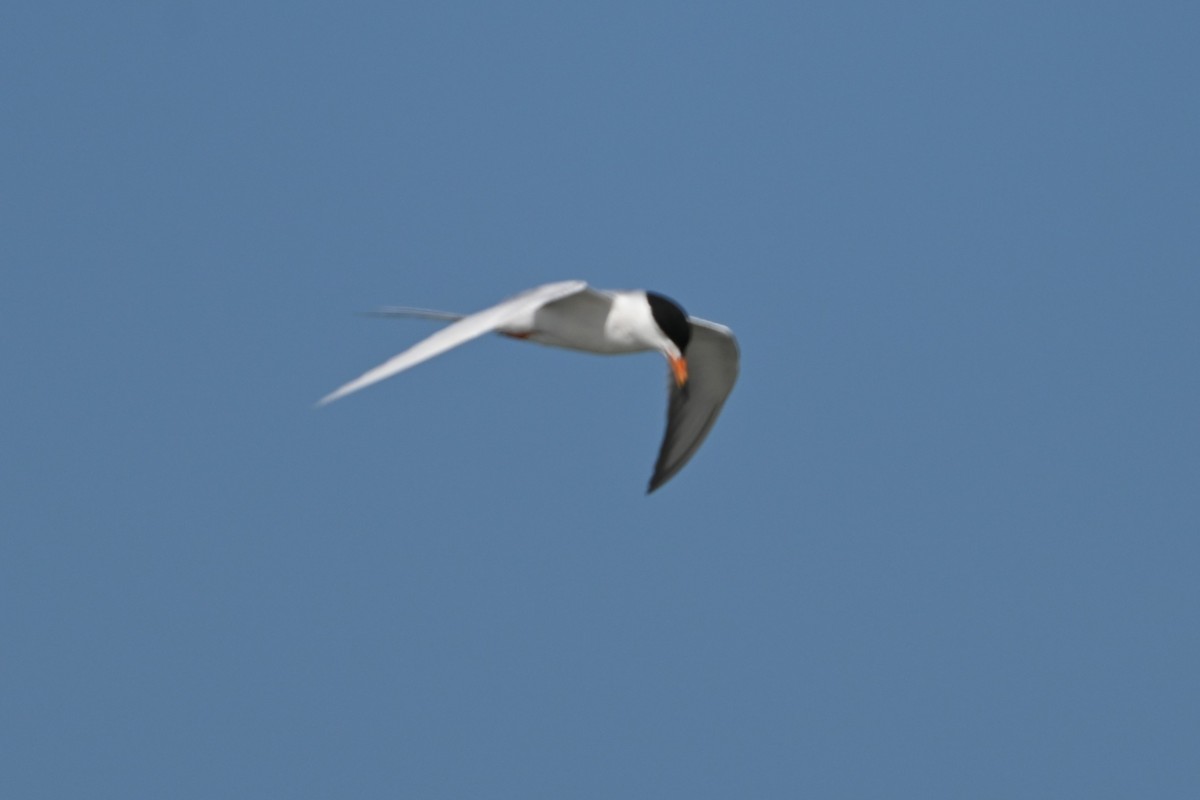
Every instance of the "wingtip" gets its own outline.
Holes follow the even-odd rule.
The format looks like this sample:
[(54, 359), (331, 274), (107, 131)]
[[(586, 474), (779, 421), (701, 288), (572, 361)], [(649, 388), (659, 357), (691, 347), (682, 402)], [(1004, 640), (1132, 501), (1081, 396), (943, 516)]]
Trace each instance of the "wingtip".
[(313, 409), (316, 410), (320, 409), (330, 404), (341, 397), (345, 393), (340, 389), (339, 389), (321, 398), (313, 405)]

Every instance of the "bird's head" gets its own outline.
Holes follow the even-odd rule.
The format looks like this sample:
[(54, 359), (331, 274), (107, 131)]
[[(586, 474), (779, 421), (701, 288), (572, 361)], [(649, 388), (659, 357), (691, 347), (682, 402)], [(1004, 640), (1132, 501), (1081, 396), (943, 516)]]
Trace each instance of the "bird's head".
[(677, 303), (662, 295), (647, 291), (646, 297), (656, 324), (666, 338), (662, 351), (669, 361), (676, 384), (680, 388), (686, 387), (688, 378), (688, 367), (686, 357), (686, 351), (692, 335), (692, 329), (686, 313)]

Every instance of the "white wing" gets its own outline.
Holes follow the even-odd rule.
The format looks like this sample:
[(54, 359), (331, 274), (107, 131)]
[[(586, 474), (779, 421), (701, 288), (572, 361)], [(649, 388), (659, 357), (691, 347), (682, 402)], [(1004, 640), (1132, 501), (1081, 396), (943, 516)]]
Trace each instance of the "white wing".
[(588, 287), (585, 281), (565, 281), (541, 286), (516, 295), (496, 305), (460, 319), (331, 393), (317, 403), (318, 408), (342, 397), (390, 377), (473, 339), (494, 331), (505, 324), (546, 304), (582, 291)]
[(673, 477), (692, 457), (706, 438), (734, 385), (739, 373), (739, 349), (731, 330), (721, 325), (692, 317), (688, 319), (692, 326), (692, 335), (686, 351), (689, 378), (682, 390), (671, 379), (666, 431), (647, 493), (655, 491)]

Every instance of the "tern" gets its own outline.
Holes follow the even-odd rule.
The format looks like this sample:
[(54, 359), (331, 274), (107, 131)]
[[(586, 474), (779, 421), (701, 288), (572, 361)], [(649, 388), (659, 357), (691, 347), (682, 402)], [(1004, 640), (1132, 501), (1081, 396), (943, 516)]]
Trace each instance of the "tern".
[(372, 313), (382, 316), (419, 317), (450, 322), (447, 326), (319, 400), (319, 407), (393, 376), (460, 345), (489, 333), (556, 347), (600, 354), (624, 354), (651, 351), (661, 352), (669, 364), (667, 425), (647, 493), (652, 493), (677, 474), (694, 455), (713, 426), (736, 381), (739, 370), (739, 348), (730, 328), (687, 315), (676, 302), (651, 291), (610, 291), (594, 289), (582, 280), (549, 283), (523, 292), (486, 309), (467, 315), (422, 309), (391, 307)]

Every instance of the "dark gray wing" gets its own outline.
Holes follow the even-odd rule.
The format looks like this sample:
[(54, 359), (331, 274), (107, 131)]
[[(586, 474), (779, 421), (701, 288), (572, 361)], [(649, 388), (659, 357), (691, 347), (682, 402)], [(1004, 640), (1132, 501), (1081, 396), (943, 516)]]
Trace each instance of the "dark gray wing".
[(688, 318), (692, 325), (692, 336), (686, 352), (689, 376), (686, 386), (681, 389), (671, 379), (666, 430), (647, 493), (653, 492), (673, 477), (694, 455), (711, 429), (737, 379), (739, 370), (739, 349), (732, 332), (724, 326), (695, 318)]

